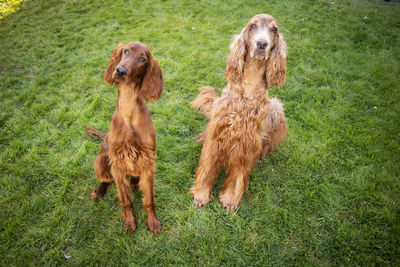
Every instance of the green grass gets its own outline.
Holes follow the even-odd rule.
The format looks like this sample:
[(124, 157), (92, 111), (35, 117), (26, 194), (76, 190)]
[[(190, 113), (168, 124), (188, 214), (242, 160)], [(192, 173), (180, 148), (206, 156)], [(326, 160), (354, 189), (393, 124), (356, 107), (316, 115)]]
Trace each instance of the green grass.
[[(400, 4), (372, 0), (298, 1), (275, 0), (267, 1), (106, 1), (24, 1), (20, 10), (0, 20), (0, 128), (0, 265), (96, 265), (100, 266), (209, 265), (219, 266), (264, 265), (400, 265)], [(270, 88), (270, 95), (279, 97), (284, 104), (290, 130), (287, 138), (277, 150), (253, 170), (249, 190), (236, 212), (224, 212), (216, 197), (224, 177), (223, 173), (215, 187), (213, 200), (199, 212), (194, 209), (189, 189), (193, 182), (201, 148), (195, 141), (195, 135), (204, 129), (206, 120), (188, 106), (203, 85), (222, 87), (226, 84), (223, 75), (231, 37), (245, 26), (249, 18), (258, 13), (268, 13), (277, 18), (289, 48), (287, 84), (282, 88)], [(154, 236), (147, 230), (140, 191), (135, 193), (135, 213), (139, 228), (133, 236), (123, 230), (121, 212), (114, 184), (104, 199), (96, 203), (90, 201), (90, 192), (98, 184), (92, 166), (100, 145), (99, 140), (88, 136), (81, 125), (87, 124), (106, 131), (116, 104), (116, 87), (111, 88), (102, 80), (110, 52), (119, 42), (141, 41), (149, 46), (163, 69), (166, 90), (158, 103), (149, 104), (157, 134), (158, 153), (155, 191), (158, 215), (163, 225), (161, 236)]]

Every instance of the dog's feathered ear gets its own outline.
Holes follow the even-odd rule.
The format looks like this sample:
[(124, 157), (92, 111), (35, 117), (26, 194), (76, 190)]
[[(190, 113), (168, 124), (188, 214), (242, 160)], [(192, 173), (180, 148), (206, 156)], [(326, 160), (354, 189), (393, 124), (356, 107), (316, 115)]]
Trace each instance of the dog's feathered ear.
[(242, 30), (240, 34), (236, 36), (230, 47), (230, 54), (227, 63), (226, 71), (225, 76), (229, 81), (236, 82), (240, 82), (242, 78), (243, 71), (245, 58), (247, 50), (245, 39), (247, 35), (247, 27)]
[(158, 61), (151, 56), (151, 59), (148, 66), (144, 77), (142, 83), (140, 94), (146, 101), (147, 102), (152, 102), (157, 101), (160, 97), (163, 91), (163, 76), (162, 71), (158, 63)]
[(110, 58), (109, 64), (105, 72), (104, 76), (104, 80), (109, 84), (112, 86), (113, 84), (117, 84), (119, 83), (115, 80), (114, 79), (113, 74), (116, 68), (120, 61), (122, 56), (122, 52), (124, 45), (125, 44), (119, 44), (113, 51)]
[(270, 55), (267, 61), (266, 72), (266, 81), (268, 86), (277, 86), (281, 87), (285, 84), (286, 68), (286, 63), (287, 47), (284, 38), (283, 34), (278, 33), (274, 46), (270, 51)]

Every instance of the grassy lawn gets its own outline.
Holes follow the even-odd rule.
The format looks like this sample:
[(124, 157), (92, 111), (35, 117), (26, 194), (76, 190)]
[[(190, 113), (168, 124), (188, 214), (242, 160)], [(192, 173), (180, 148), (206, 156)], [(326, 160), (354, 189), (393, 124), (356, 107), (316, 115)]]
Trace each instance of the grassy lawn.
[[(266, 265), (400, 265), (400, 4), (373, 0), (356, 0), (186, 1), (99, 1), (91, 0), (39, 1), (31, 0), (23, 3), (18, 11), (0, 19), (0, 176), (0, 265), (96, 265), (100, 266), (209, 265), (219, 266)], [(259, 13), (268, 13), (277, 18), (289, 48), (287, 84), (282, 88), (270, 88), (270, 95), (278, 97), (284, 104), (290, 130), (287, 138), (277, 150), (253, 169), (249, 190), (236, 212), (224, 212), (216, 197), (225, 176), (223, 172), (215, 187), (213, 200), (200, 211), (195, 211), (189, 189), (193, 183), (201, 148), (195, 141), (195, 135), (205, 128), (206, 120), (189, 106), (203, 84), (222, 87), (226, 84), (223, 76), (231, 38), (241, 30), (252, 16)], [(158, 157), (155, 189), (158, 215), (163, 225), (161, 236), (153, 236), (146, 228), (145, 215), (140, 192), (135, 192), (135, 213), (138, 229), (133, 236), (125, 232), (114, 184), (102, 201), (95, 203), (90, 199), (91, 190), (98, 184), (92, 166), (101, 141), (89, 136), (81, 126), (85, 124), (106, 131), (116, 104), (117, 90), (102, 81), (110, 52), (119, 42), (141, 41), (148, 46), (159, 61), (164, 73), (165, 91), (159, 102), (149, 105), (157, 133)]]

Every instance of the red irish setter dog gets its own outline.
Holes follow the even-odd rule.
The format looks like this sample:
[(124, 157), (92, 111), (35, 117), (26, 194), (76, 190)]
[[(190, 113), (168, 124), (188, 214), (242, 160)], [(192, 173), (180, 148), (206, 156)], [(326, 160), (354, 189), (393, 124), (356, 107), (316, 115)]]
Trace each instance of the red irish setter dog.
[(136, 224), (133, 212), (133, 202), (131, 190), (138, 184), (143, 193), (143, 204), (147, 213), (147, 226), (155, 234), (160, 234), (161, 224), (156, 215), (154, 196), (154, 182), (156, 147), (155, 132), (149, 111), (143, 99), (149, 102), (158, 100), (163, 90), (163, 76), (157, 60), (153, 58), (149, 49), (141, 43), (131, 43), (127, 45), (120, 44), (113, 51), (103, 79), (111, 85), (118, 84), (118, 95), (117, 106), (111, 121), (108, 134), (93, 129), (87, 126), (83, 126), (90, 135), (100, 137), (104, 142), (94, 163), (95, 173), (102, 184), (93, 191), (91, 196), (93, 200), (98, 200), (105, 194), (108, 186), (114, 181), (117, 187), (118, 196), (120, 200), (126, 229), (130, 232), (136, 231)]
[(199, 141), (203, 146), (197, 171), (195, 175), (195, 182), (190, 191), (194, 198), (194, 204), (198, 210), (211, 200), (211, 190), (221, 167), (225, 168), (227, 177), (219, 197), (223, 207), (228, 210), (235, 210), (242, 198), (243, 194), (247, 189), (251, 171), (257, 160), (261, 160), (286, 136), (287, 126), (282, 104), (275, 98), (268, 98), (268, 86), (284, 86), (286, 70), (286, 44), (282, 35), (279, 31), (277, 21), (270, 15), (261, 14), (251, 18), (247, 25), (234, 40), (231, 46), (231, 51), (227, 62), (226, 73), (228, 84), (219, 98), (216, 92), (216, 88), (208, 87), (200, 88), (201, 93), (192, 103), (192, 107), (199, 109), (209, 120), (206, 130), (199, 135)]

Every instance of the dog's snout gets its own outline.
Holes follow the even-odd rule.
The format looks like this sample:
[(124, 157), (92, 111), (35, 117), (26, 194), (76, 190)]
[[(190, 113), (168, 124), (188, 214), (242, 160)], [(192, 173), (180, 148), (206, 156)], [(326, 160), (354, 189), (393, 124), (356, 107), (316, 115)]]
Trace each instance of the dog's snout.
[(127, 74), (127, 70), (123, 67), (122, 66), (118, 66), (116, 69), (117, 75), (121, 77)]
[(268, 42), (265, 40), (259, 40), (255, 43), (257, 44), (257, 48), (264, 50), (268, 45)]

